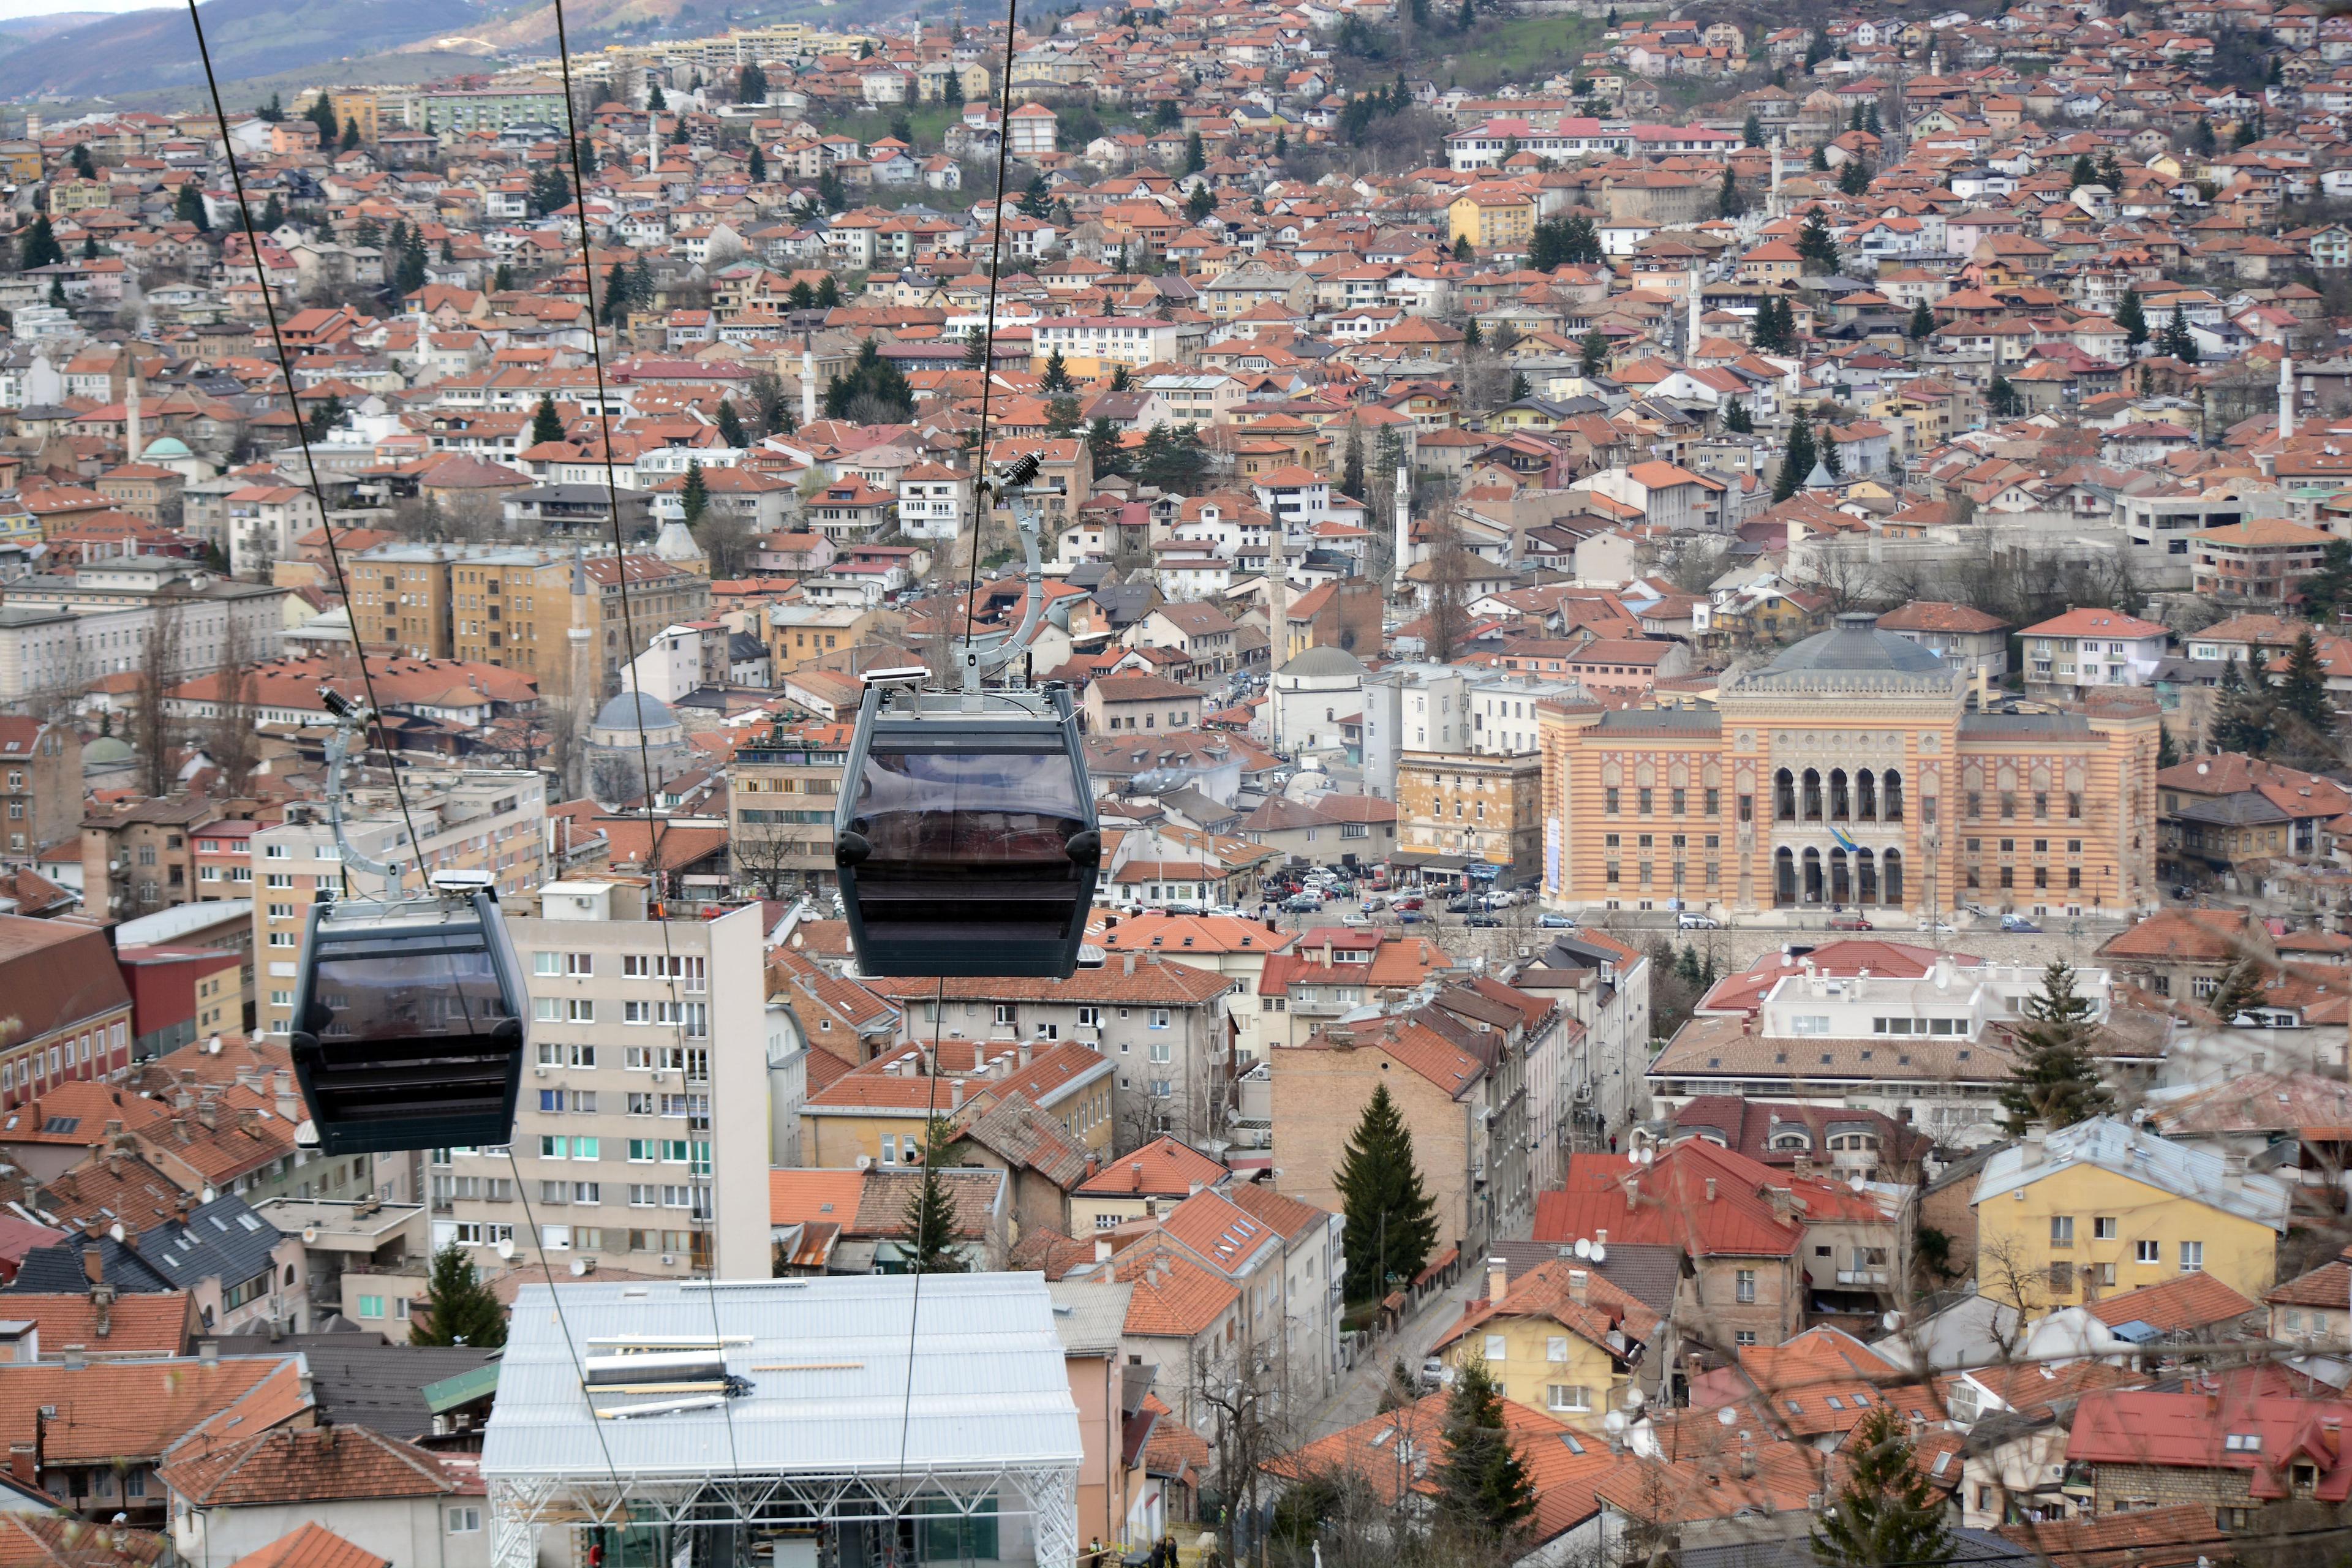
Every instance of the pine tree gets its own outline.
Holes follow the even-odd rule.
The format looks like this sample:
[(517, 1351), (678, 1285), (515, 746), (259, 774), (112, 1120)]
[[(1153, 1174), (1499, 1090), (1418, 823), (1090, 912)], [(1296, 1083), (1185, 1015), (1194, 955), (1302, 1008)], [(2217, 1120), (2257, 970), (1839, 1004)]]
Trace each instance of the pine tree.
[(1513, 1443), (1507, 1426), (1501, 1388), (1483, 1359), (1470, 1358), (1461, 1363), (1448, 1400), (1444, 1431), (1444, 1453), (1434, 1466), (1439, 1515), (1459, 1534), (1475, 1541), (1496, 1542), (1517, 1536), (1536, 1510), (1535, 1486), (1524, 1459)]
[(1340, 490), (1346, 496), (1358, 500), (1363, 499), (1366, 471), (1360, 428), (1350, 423), (1342, 463)]
[(1196, 131), (1187, 135), (1182, 174), (1188, 175), (1199, 173), (1205, 168), (1206, 161), (1204, 148), (1201, 134)]
[(2069, 174), (2070, 189), (2096, 182), (2096, 172), (2091, 157), (2086, 153), (2078, 155), (2072, 164)]
[(434, 1253), (426, 1284), (427, 1309), (424, 1316), (411, 1320), (410, 1343), (435, 1346), (464, 1345), (472, 1348), (496, 1348), (507, 1342), (506, 1312), (489, 1289), (479, 1280), (465, 1248), (454, 1241)]
[(95, 233), (86, 233), (82, 244), (80, 254), (82, 260), (95, 260), (100, 258), (101, 251)]
[(754, 142), (750, 150), (747, 163), (747, 178), (750, 184), (756, 185), (766, 183), (768, 175), (764, 156), (759, 145)]
[(52, 307), (61, 309), (67, 308), (69, 302), (63, 287), (62, 279), (52, 276), (46, 298), (46, 303)]
[(1093, 473), (1097, 478), (1125, 474), (1129, 466), (1119, 434), (1112, 426), (1108, 417), (1097, 417), (1088, 427), (1086, 437)]
[(2200, 117), (2191, 136), (2191, 146), (2193, 151), (2202, 156), (2210, 157), (2218, 152), (2218, 140), (2210, 118)]
[(1801, 257), (1821, 274), (1835, 274), (1840, 264), (1836, 242), (1829, 231), (1819, 207), (1808, 214), (1796, 244)]
[(26, 270), (59, 264), (66, 259), (62, 247), (56, 237), (49, 219), (45, 214), (37, 216), (26, 232), (20, 246), (19, 267)]
[(1946, 1557), (1951, 1540), (1942, 1503), (1916, 1463), (1904, 1418), (1890, 1405), (1879, 1402), (1857, 1426), (1843, 1448), (1852, 1458), (1846, 1481), (1820, 1518), (1811, 1535), (1812, 1552), (1822, 1568), (1881, 1568), (1886, 1564), (1936, 1562)]
[(2305, 616), (2314, 622), (2324, 625), (2335, 619), (2340, 608), (2352, 605), (2352, 542), (2332, 540), (2323, 547), (2318, 566), (2300, 583)]
[(2213, 995), (2207, 1004), (2209, 1010), (2225, 1025), (2233, 1023), (2240, 1014), (2260, 1004), (2265, 985), (2265, 973), (2260, 962), (2251, 956), (2238, 959), (2225, 972)]
[(837, 280), (829, 273), (821, 279), (816, 290), (814, 303), (817, 308), (830, 310), (839, 307), (842, 301)]
[(1752, 110), (1746, 118), (1742, 129), (1743, 146), (1759, 149), (1764, 145), (1762, 130), (1759, 117)]
[[(1345, 1151), (1335, 1183), (1343, 1202), (1348, 1234), (1358, 1238), (1349, 1248), (1344, 1286), (1345, 1300), (1352, 1303), (1374, 1301), (1387, 1294), (1396, 1281), (1410, 1281), (1427, 1266), (1437, 1237), (1436, 1213), (1414, 1161), (1412, 1134), (1383, 1084), (1377, 1086)], [(1148, 468), (1138, 476), (1150, 483), (1153, 477)]]
[(2143, 301), (2136, 288), (2127, 288), (2119, 302), (2114, 317), (2116, 325), (2124, 331), (2130, 357), (2137, 360), (2141, 347), (2148, 342), (2149, 332)]
[(715, 416), (715, 425), (721, 440), (730, 447), (740, 449), (747, 447), (750, 444), (749, 436), (730, 399), (722, 398)]
[(1819, 437), (1818, 458), (1820, 467), (1833, 479), (1843, 479), (1845, 472), (1840, 449), (1830, 426), (1825, 424)]
[(690, 526), (698, 524), (708, 510), (709, 500), (703, 471), (698, 460), (690, 460), (682, 485), (680, 499), (684, 521)]
[(667, 98), (658, 81), (650, 84), (646, 106), (648, 112), (660, 112), (666, 110), (667, 107)]
[(1049, 356), (1041, 377), (1040, 389), (1049, 395), (1066, 393), (1074, 389), (1075, 384), (1067, 370), (1066, 362), (1060, 351), (1055, 349)]
[(331, 145), (339, 132), (341, 124), (334, 112), (331, 98), (326, 90), (322, 89), (305, 115), (317, 130), (321, 146)]
[(926, 1128), (921, 1182), (908, 1197), (903, 1217), (908, 1240), (902, 1246), (916, 1270), (925, 1273), (963, 1272), (964, 1261), (956, 1252), (956, 1218), (953, 1199), (940, 1175), (954, 1133), (947, 1119), (934, 1116)]
[(490, 287), (491, 293), (510, 291), (514, 286), (512, 269), (509, 263), (501, 261), (494, 273)]
[(426, 279), (426, 257), (421, 234), (421, 227), (412, 227), (402, 251), (396, 283), (397, 290), (404, 296), (423, 288)]
[(1718, 216), (1724, 217), (1737, 217), (1745, 211), (1745, 203), (1740, 192), (1734, 169), (1727, 163), (1718, 191), (1717, 204)]
[(1915, 341), (1920, 341), (1933, 334), (1937, 326), (1932, 311), (1927, 301), (1923, 300), (1916, 304), (1907, 325), (1907, 335)]
[(181, 186), (175, 198), (173, 216), (175, 220), (192, 224), (201, 232), (210, 232), (210, 226), (206, 205), (200, 186), (191, 180)]
[(1074, 394), (1066, 393), (1048, 399), (1046, 425), (1048, 435), (1056, 439), (1070, 436), (1077, 430), (1082, 421), (1082, 409), (1077, 398)]
[(1210, 216), (1215, 210), (1216, 197), (1213, 189), (1205, 182), (1195, 186), (1187, 199), (1185, 211), (1189, 219), (1196, 225)]
[(563, 440), (565, 436), (564, 424), (551, 395), (543, 395), (535, 409), (530, 433), (530, 445), (538, 445)]
[(2326, 674), (2317, 653), (2312, 630), (2307, 626), (2300, 632), (2291, 648), (2285, 668), (2276, 688), (2276, 706), (2282, 718), (2305, 727), (2307, 731), (2324, 739), (2332, 733), (2336, 717), (2326, 686)]
[(1847, 160), (1841, 165), (1838, 181), (1839, 189), (1846, 195), (1859, 196), (1866, 194), (1871, 177), (1871, 172), (1866, 163), (1857, 155)]
[(625, 325), (630, 306), (631, 290), (626, 271), (623, 264), (616, 261), (610, 267), (604, 281), (604, 301), (599, 319), (603, 325), (616, 328)]
[(1736, 434), (1752, 434), (1754, 430), (1753, 416), (1743, 401), (1736, 397), (1729, 400), (1724, 408), (1723, 420), (1725, 430)]
[(78, 177), (86, 180), (94, 180), (98, 177), (95, 164), (86, 143), (77, 142), (72, 149), (71, 159), (73, 168)]
[(2010, 1132), (2021, 1136), (2030, 1123), (2053, 1131), (2108, 1112), (2113, 1098), (2099, 1082), (2096, 1066), (2086, 1048), (2097, 1026), (2091, 1020), (2093, 1004), (2075, 991), (2074, 971), (2062, 960), (2053, 960), (2044, 970), (2041, 988), (2023, 1002), (2024, 1022), (2016, 1031), (2012, 1081), (2000, 1094)]
[[(744, 66), (739, 73), (737, 88), (737, 100), (739, 104), (763, 104), (768, 97), (769, 88), (764, 70), (755, 63)], [(951, 79), (955, 76), (952, 70), (949, 73)]]
[(1781, 464), (1773, 484), (1773, 499), (1776, 503), (1786, 500), (1803, 486), (1818, 458), (1813, 437), (1805, 414), (1801, 408), (1793, 414)]
[(2178, 765), (2181, 759), (2179, 751), (2168, 724), (2159, 720), (2158, 765), (2159, 770)]
[(633, 309), (650, 311), (656, 304), (657, 288), (648, 259), (641, 255), (637, 258), (629, 275), (627, 292), (628, 302)]
[(1988, 387), (1986, 400), (1988, 410), (1996, 419), (2014, 417), (2020, 409), (2021, 399), (2005, 376), (1996, 373)]
[(344, 152), (355, 150), (362, 145), (362, 135), (354, 116), (346, 119), (339, 143), (339, 150)]
[(1607, 339), (1600, 328), (1596, 326), (1588, 331), (1580, 346), (1580, 373), (1586, 377), (1595, 376), (1602, 373), (1609, 363), (1610, 346)]

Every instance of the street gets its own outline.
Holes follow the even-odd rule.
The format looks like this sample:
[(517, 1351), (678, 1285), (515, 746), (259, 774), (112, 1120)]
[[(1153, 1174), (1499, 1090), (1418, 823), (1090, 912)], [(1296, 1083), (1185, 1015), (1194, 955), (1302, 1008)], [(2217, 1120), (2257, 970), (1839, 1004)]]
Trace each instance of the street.
[(1440, 1335), (1459, 1318), (1466, 1303), (1486, 1288), (1484, 1267), (1465, 1269), (1465, 1278), (1444, 1291), (1433, 1295), (1402, 1326), (1397, 1334), (1374, 1342), (1312, 1419), (1312, 1436), (1322, 1436), (1375, 1415), (1392, 1366), (1401, 1358), (1409, 1373), (1415, 1373)]

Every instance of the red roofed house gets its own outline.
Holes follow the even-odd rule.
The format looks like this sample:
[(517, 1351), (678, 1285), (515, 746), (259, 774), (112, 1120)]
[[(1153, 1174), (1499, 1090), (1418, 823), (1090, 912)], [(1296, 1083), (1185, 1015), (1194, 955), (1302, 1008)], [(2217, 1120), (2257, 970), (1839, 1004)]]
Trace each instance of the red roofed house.
[(489, 1557), (485, 1488), (475, 1464), (445, 1462), (440, 1456), (360, 1426), (338, 1425), (305, 1429), (284, 1426), (226, 1443), (187, 1445), (169, 1457), (159, 1472), (173, 1501), (172, 1530), (175, 1550), (187, 1563), (239, 1558), (266, 1548), (300, 1528), (320, 1529), (385, 1561), (403, 1563), (429, 1561), (437, 1568), (487, 1568)]
[(2019, 635), (2023, 647), (2024, 674), (2029, 694), (2044, 697), (2076, 694), (2087, 687), (2146, 685), (2165, 653), (2169, 633), (2166, 626), (2109, 610), (2074, 608), (2059, 616), (2024, 628)]

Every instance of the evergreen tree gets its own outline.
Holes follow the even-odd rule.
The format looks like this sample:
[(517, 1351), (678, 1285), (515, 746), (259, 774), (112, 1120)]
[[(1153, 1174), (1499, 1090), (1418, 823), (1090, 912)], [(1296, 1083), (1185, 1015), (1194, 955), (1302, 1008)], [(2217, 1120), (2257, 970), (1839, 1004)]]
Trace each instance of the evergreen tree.
[(1753, 434), (1754, 428), (1752, 414), (1743, 401), (1735, 396), (1726, 405), (1723, 416), (1724, 427), (1727, 432), (1738, 434)]
[(420, 227), (411, 227), (402, 250), (396, 280), (396, 289), (404, 296), (423, 288), (426, 279), (426, 258)]
[(2201, 156), (2210, 157), (2218, 152), (2218, 140), (2210, 118), (2200, 117), (2191, 137), (2191, 149)]
[(627, 293), (631, 308), (642, 310), (650, 310), (656, 307), (657, 289), (648, 259), (641, 255), (637, 258), (629, 276)]
[(562, 419), (551, 395), (543, 395), (535, 408), (530, 438), (530, 445), (538, 445), (563, 440), (566, 433)]
[(305, 116), (317, 129), (321, 147), (331, 145), (340, 131), (340, 123), (334, 112), (331, 98), (326, 90), (321, 89)]
[(684, 520), (689, 527), (698, 524), (706, 513), (709, 506), (708, 489), (699, 460), (690, 460), (681, 487), (680, 500)]
[(362, 136), (354, 116), (346, 119), (339, 143), (339, 150), (344, 152), (355, 150), (362, 145)]
[(730, 448), (742, 449), (750, 445), (750, 438), (730, 399), (722, 398), (715, 415), (715, 425), (720, 437)]
[(494, 293), (507, 292), (514, 288), (514, 280), (510, 264), (500, 261), (491, 279), (490, 291)]
[(1023, 216), (1042, 220), (1048, 216), (1051, 206), (1051, 188), (1044, 174), (1040, 172), (1032, 176), (1025, 188), (1018, 207)]
[(353, 241), (355, 246), (366, 248), (381, 248), (385, 236), (381, 226), (373, 217), (362, 217), (354, 229)]
[(2233, 1023), (2240, 1014), (2260, 1004), (2266, 978), (2262, 965), (2255, 958), (2244, 957), (2232, 963), (2223, 975), (2207, 1006), (2224, 1025)]
[(2181, 759), (2180, 753), (2168, 724), (2159, 720), (2158, 763), (2159, 770), (2178, 765)]
[(101, 251), (95, 233), (86, 233), (82, 244), (80, 254), (83, 260), (95, 260), (100, 258)]
[(305, 420), (307, 434), (312, 442), (323, 442), (328, 435), (341, 421), (344, 414), (344, 407), (339, 395), (332, 394), (315, 405)]
[(77, 142), (72, 149), (71, 157), (72, 166), (78, 177), (86, 180), (94, 180), (98, 177), (96, 166), (86, 143)]
[[(813, 309), (815, 298), (814, 291), (804, 279), (795, 280), (787, 294), (788, 305), (793, 311)], [(968, 352), (967, 356), (968, 363), (978, 363)]]
[(1344, 1297), (1350, 1303), (1376, 1302), (1397, 1282), (1412, 1280), (1429, 1262), (1437, 1236), (1435, 1210), (1414, 1161), (1412, 1135), (1383, 1084), (1377, 1086), (1347, 1147), (1335, 1182), (1343, 1204), (1348, 1235), (1357, 1238), (1348, 1249)]
[(1812, 1552), (1822, 1568), (1882, 1568), (1887, 1564), (1933, 1562), (1946, 1558), (1952, 1538), (1945, 1521), (1944, 1506), (1916, 1463), (1904, 1418), (1890, 1405), (1879, 1402), (1857, 1426), (1844, 1447), (1853, 1458), (1845, 1482), (1819, 1519), (1811, 1534)]
[(1863, 129), (1874, 135), (1883, 134), (1883, 124), (1878, 103), (1874, 100), (1867, 106)]
[(1347, 497), (1363, 500), (1366, 473), (1365, 461), (1360, 428), (1350, 423), (1342, 463), (1340, 490)]
[(1528, 378), (1523, 373), (1515, 370), (1512, 374), (1507, 401), (1515, 404), (1532, 396), (1532, 389)]
[(1048, 436), (1057, 439), (1070, 436), (1077, 430), (1082, 421), (1081, 405), (1076, 395), (1066, 393), (1048, 399), (1046, 425)]
[(1457, 20), (1457, 31), (1467, 34), (1474, 25), (1474, 0), (1462, 0)]
[(1607, 367), (1610, 355), (1610, 348), (1607, 338), (1597, 325), (1587, 331), (1580, 345), (1580, 373), (1588, 378), (1601, 374)]
[(281, 95), (274, 92), (269, 102), (257, 110), (257, 117), (265, 122), (274, 124), (283, 122), (285, 116)]
[(764, 155), (756, 142), (750, 148), (746, 168), (747, 179), (753, 186), (766, 183), (768, 174)]
[(1182, 174), (1188, 175), (1199, 173), (1205, 168), (1206, 161), (1204, 148), (1201, 134), (1196, 130), (1187, 135)]
[(941, 84), (941, 103), (953, 108), (961, 106), (966, 101), (964, 87), (960, 69), (950, 69), (944, 75)]
[(1840, 449), (1830, 426), (1825, 424), (1818, 438), (1818, 458), (1820, 466), (1832, 479), (1843, 479), (1845, 472)]
[(991, 350), (988, 335), (982, 328), (975, 326), (968, 331), (961, 363), (965, 369), (985, 369), (989, 364)]
[(1839, 172), (1838, 187), (1843, 195), (1860, 196), (1866, 194), (1871, 177), (1871, 172), (1866, 163), (1859, 155), (1848, 159), (1842, 164)]
[[(766, 102), (769, 88), (764, 71), (757, 63), (744, 65), (739, 73), (737, 87), (737, 102), (740, 104), (758, 105)], [(955, 73), (950, 69), (949, 75), (951, 79)]]
[(2137, 360), (2141, 347), (2148, 342), (2150, 336), (2142, 299), (2136, 288), (2127, 288), (2119, 302), (2114, 317), (2116, 325), (2124, 331), (2130, 357)]
[(1764, 145), (1762, 130), (1759, 117), (1751, 110), (1744, 121), (1742, 129), (1743, 146), (1759, 149)]
[(1186, 212), (1189, 219), (1197, 225), (1213, 214), (1216, 205), (1216, 198), (1213, 191), (1205, 182), (1193, 187), (1186, 202)]
[(1075, 383), (1068, 372), (1064, 357), (1058, 349), (1050, 354), (1041, 376), (1040, 389), (1049, 395), (1066, 393), (1074, 390)]
[(933, 1116), (927, 1124), (920, 1184), (908, 1197), (902, 1219), (908, 1238), (901, 1246), (910, 1256), (912, 1268), (923, 1273), (963, 1272), (965, 1263), (955, 1252), (956, 1215), (952, 1197), (940, 1175), (954, 1132), (947, 1118)]
[(46, 298), (46, 303), (52, 307), (61, 309), (67, 308), (69, 302), (63, 288), (62, 279), (52, 276)]
[(625, 325), (629, 312), (631, 289), (626, 270), (622, 263), (615, 261), (609, 269), (604, 281), (603, 308), (598, 318), (603, 325), (617, 329)]
[(1932, 311), (1927, 301), (1923, 300), (1916, 304), (1907, 326), (1908, 336), (1915, 341), (1922, 340), (1933, 334), (1937, 326)]
[(2158, 352), (2189, 364), (2197, 363), (2200, 356), (2200, 351), (2186, 317), (2184, 305), (2176, 303), (2174, 310), (2158, 342)]
[(175, 198), (173, 216), (176, 221), (190, 223), (200, 232), (211, 232), (206, 205), (200, 187), (194, 181), (189, 181), (181, 186)]
[(1092, 470), (1097, 478), (1124, 474), (1127, 470), (1128, 461), (1120, 436), (1107, 417), (1097, 417), (1089, 426), (1086, 437)]
[(268, 198), (258, 222), (258, 227), (264, 233), (272, 233), (286, 223), (285, 210), (279, 196), (273, 192)]
[(837, 279), (828, 272), (820, 281), (816, 290), (814, 304), (818, 309), (829, 310), (840, 307), (841, 299)]
[(2044, 970), (2041, 988), (2023, 1002), (2024, 1023), (2016, 1030), (2012, 1081), (2000, 1094), (2010, 1132), (2021, 1136), (2030, 1123), (2054, 1131), (2111, 1110), (2113, 1099), (2101, 1083), (2088, 1047), (2097, 1026), (2092, 1019), (2093, 1004), (2075, 991), (2074, 970), (2062, 960), (2053, 960)]
[(1717, 204), (1718, 216), (1724, 217), (1736, 217), (1744, 213), (1746, 205), (1739, 189), (1735, 173), (1731, 165), (1727, 163), (1718, 190)]
[(2005, 376), (1996, 373), (1988, 387), (1986, 400), (1988, 410), (1995, 418), (2009, 418), (2016, 416), (2021, 407), (2021, 398)]
[(2276, 688), (2276, 707), (2282, 720), (2302, 727), (2305, 740), (2316, 736), (2322, 742), (2317, 749), (2305, 744), (2304, 751), (2326, 750), (2325, 739), (2332, 734), (2336, 717), (2326, 686), (2326, 673), (2316, 650), (2313, 631), (2306, 626), (2298, 635), (2290, 650), (2287, 663)]
[(1563, 226), (1560, 260), (1567, 265), (1587, 265), (1598, 263), (1602, 256), (1595, 219), (1584, 215), (1571, 215)]
[(2070, 189), (2096, 182), (2097, 175), (2094, 163), (2088, 153), (2078, 154), (2070, 168), (2069, 180)]
[(2271, 695), (2266, 673), (2259, 665), (2260, 649), (2251, 649), (2255, 662), (2255, 675), (2251, 680), (2234, 658), (2225, 659), (2208, 730), (2208, 738), (2217, 750), (2260, 757), (2270, 750), (2273, 728), (2269, 709)]
[(453, 1241), (434, 1253), (426, 1284), (427, 1310), (424, 1316), (411, 1320), (410, 1343), (419, 1345), (448, 1346), (461, 1344), (473, 1348), (496, 1348), (506, 1343), (507, 1317), (496, 1296), (478, 1279), (464, 1247)]
[(2335, 620), (2340, 608), (2352, 607), (2352, 542), (2332, 540), (2323, 546), (2318, 567), (2300, 583), (2304, 614), (2314, 622), (2324, 625)]
[(1776, 503), (1785, 500), (1801, 489), (1818, 459), (1814, 440), (1805, 413), (1800, 408), (1794, 412), (1785, 447), (1783, 459), (1773, 484), (1773, 499)]
[(646, 104), (648, 112), (660, 112), (667, 109), (667, 99), (658, 81), (650, 83)]
[(1517, 1536), (1536, 1510), (1536, 1489), (1525, 1461), (1511, 1440), (1507, 1426), (1501, 1388), (1483, 1359), (1466, 1358), (1461, 1364), (1448, 1399), (1444, 1432), (1444, 1454), (1434, 1465), (1438, 1513), (1455, 1532), (1475, 1541), (1501, 1542)]
[[(1466, 321), (1464, 340), (1465, 348), (1475, 349), (1484, 346), (1484, 340), (1482, 331), (1475, 317), (1472, 316)], [(1466, 237), (1461, 243), (1465, 246), (1467, 242)]]
[(1818, 207), (1807, 215), (1796, 244), (1801, 255), (1818, 272), (1825, 275), (1837, 273), (1840, 264), (1837, 246)]
[(50, 220), (45, 213), (36, 216), (31, 226), (26, 230), (19, 247), (19, 264), (21, 268), (29, 269), (58, 264), (66, 259), (62, 247), (56, 237)]
[(1828, 164), (1824, 144), (1817, 143), (1811, 150), (1808, 159), (1809, 173), (1828, 173)]

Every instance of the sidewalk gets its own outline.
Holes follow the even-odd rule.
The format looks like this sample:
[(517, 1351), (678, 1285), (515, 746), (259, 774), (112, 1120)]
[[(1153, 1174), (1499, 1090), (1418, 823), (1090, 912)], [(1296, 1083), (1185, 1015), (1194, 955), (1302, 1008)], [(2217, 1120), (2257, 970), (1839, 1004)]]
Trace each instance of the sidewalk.
[(1316, 1412), (1312, 1424), (1312, 1435), (1318, 1437), (1366, 1419), (1378, 1411), (1380, 1396), (1392, 1364), (1401, 1358), (1410, 1373), (1416, 1373), (1437, 1338), (1460, 1317), (1465, 1303), (1485, 1287), (1484, 1272), (1475, 1272), (1447, 1289), (1428, 1297), (1394, 1334), (1374, 1341), (1332, 1396)]

